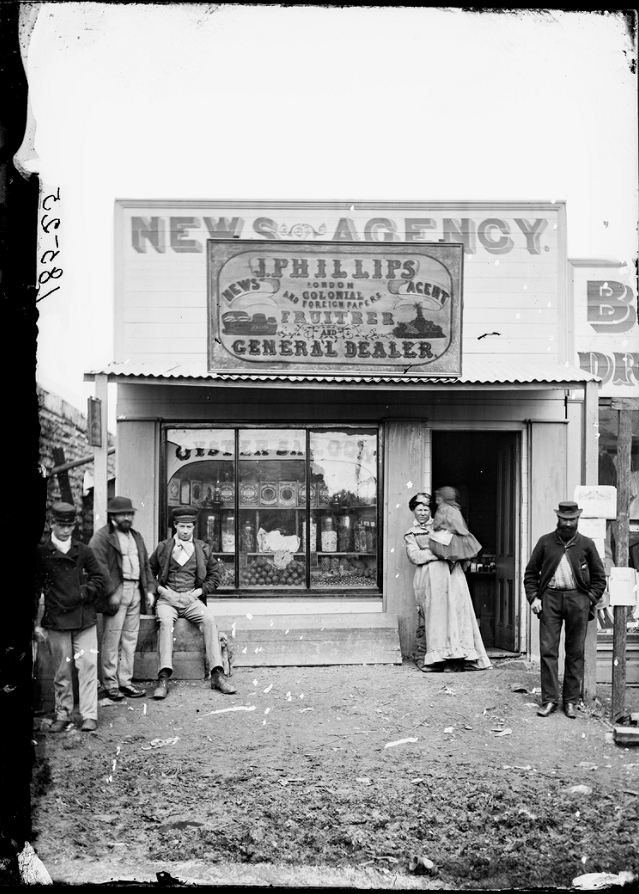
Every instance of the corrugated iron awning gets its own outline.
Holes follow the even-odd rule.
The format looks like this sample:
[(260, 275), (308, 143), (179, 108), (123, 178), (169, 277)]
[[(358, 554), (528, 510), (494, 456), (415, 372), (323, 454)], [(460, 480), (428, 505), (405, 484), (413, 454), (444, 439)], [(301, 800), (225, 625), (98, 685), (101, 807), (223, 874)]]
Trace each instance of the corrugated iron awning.
[(597, 376), (568, 364), (541, 363), (511, 359), (470, 357), (464, 360), (462, 374), (458, 376), (437, 376), (389, 374), (369, 375), (339, 373), (329, 374), (322, 370), (298, 374), (219, 371), (209, 373), (203, 361), (172, 362), (159, 360), (155, 362), (116, 362), (91, 369), (84, 374), (85, 381), (93, 381), (97, 375), (106, 375), (111, 381), (135, 379), (141, 381), (183, 380), (209, 382), (317, 383), (383, 385), (420, 385), (426, 387), (436, 385), (464, 386), (479, 385), (511, 386), (518, 385), (567, 388), (602, 381)]

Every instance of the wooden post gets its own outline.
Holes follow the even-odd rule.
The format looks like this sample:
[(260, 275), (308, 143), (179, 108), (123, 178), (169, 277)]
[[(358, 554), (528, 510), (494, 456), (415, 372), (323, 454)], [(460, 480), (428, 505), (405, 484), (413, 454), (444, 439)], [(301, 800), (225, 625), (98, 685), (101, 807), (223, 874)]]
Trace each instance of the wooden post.
[[(599, 413), (598, 400), (598, 394), (599, 386), (597, 382), (587, 382), (584, 389), (584, 419), (583, 476), (582, 480), (584, 485), (598, 484), (598, 440), (595, 435), (598, 430)], [(582, 695), (585, 704), (593, 703), (596, 697), (597, 655), (597, 622), (596, 617), (588, 625), (585, 645), (583, 690)]]
[[(639, 406), (639, 399), (621, 399), (612, 399), (611, 408), (618, 410), (617, 471), (617, 530), (615, 563), (617, 567), (627, 567), (629, 558), (629, 509), (631, 497), (630, 483), (631, 475), (631, 446), (632, 442), (631, 411)], [(625, 700), (626, 676), (627, 616), (627, 606), (613, 606), (614, 620), (613, 634), (611, 720), (615, 723), (626, 715)]]
[(95, 376), (96, 396), (101, 402), (101, 446), (94, 446), (94, 513), (93, 528), (94, 532), (106, 524), (107, 519), (108, 473), (108, 434), (107, 421), (108, 411), (107, 388), (107, 376), (100, 374)]

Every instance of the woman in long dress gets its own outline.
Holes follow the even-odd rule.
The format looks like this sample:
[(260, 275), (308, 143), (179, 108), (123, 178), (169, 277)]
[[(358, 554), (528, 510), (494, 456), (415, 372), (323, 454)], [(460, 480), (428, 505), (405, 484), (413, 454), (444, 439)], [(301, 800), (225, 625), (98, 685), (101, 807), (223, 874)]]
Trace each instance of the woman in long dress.
[(409, 561), (416, 566), (413, 584), (416, 602), (423, 616), (426, 646), (423, 662), (419, 662), (420, 669), (426, 672), (453, 669), (452, 661), (459, 669), (482, 670), (492, 667), (483, 644), (466, 579), (461, 566), (458, 562), (451, 568), (448, 561), (438, 558), (430, 549), (431, 518), (429, 494), (418, 493), (409, 500), (409, 509), (413, 512), (414, 520), (412, 527), (404, 535), (406, 550)]

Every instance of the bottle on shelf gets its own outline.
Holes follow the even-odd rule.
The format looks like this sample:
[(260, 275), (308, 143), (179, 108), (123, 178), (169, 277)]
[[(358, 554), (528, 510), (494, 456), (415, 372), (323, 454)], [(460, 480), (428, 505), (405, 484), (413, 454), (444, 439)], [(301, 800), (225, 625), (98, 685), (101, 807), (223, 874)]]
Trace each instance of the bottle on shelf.
[(243, 552), (248, 553), (256, 553), (256, 540), (255, 527), (251, 521), (248, 518), (244, 523), (241, 532), (241, 547)]
[(367, 523), (366, 534), (366, 546), (367, 552), (372, 553), (376, 552), (376, 522), (371, 520)]
[(221, 537), (222, 552), (227, 553), (235, 553), (235, 516), (234, 512), (229, 512), (222, 518)]
[(367, 552), (366, 527), (366, 524), (364, 520), (359, 517), (355, 525), (354, 538), (354, 552), (364, 553)]
[(321, 542), (322, 552), (337, 552), (338, 539), (335, 521), (335, 516), (329, 511), (324, 514), (321, 519)]
[(221, 516), (219, 504), (216, 506), (212, 501), (206, 500), (198, 515), (198, 521), (197, 534), (198, 538), (209, 543), (213, 552), (221, 552)]
[(351, 513), (346, 510), (339, 515), (337, 520), (338, 526), (338, 552), (348, 552), (352, 551), (353, 545), (353, 517)]

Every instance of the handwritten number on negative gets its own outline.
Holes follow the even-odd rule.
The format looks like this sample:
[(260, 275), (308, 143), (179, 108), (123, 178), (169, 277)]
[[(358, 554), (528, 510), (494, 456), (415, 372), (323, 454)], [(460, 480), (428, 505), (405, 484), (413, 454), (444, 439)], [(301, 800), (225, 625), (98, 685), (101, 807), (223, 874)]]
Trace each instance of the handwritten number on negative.
[(43, 201), (42, 206), (44, 210), (48, 212), (50, 210), (47, 206), (47, 202), (51, 199), (55, 202), (60, 201), (60, 188), (58, 187), (56, 194), (51, 194), (46, 197)]
[(60, 218), (54, 218), (46, 224), (43, 222), (46, 220), (44, 219), (50, 215), (46, 214), (42, 216), (41, 224), (42, 228), (47, 235), (51, 227), (55, 224), (55, 229), (57, 230), (61, 222)]

